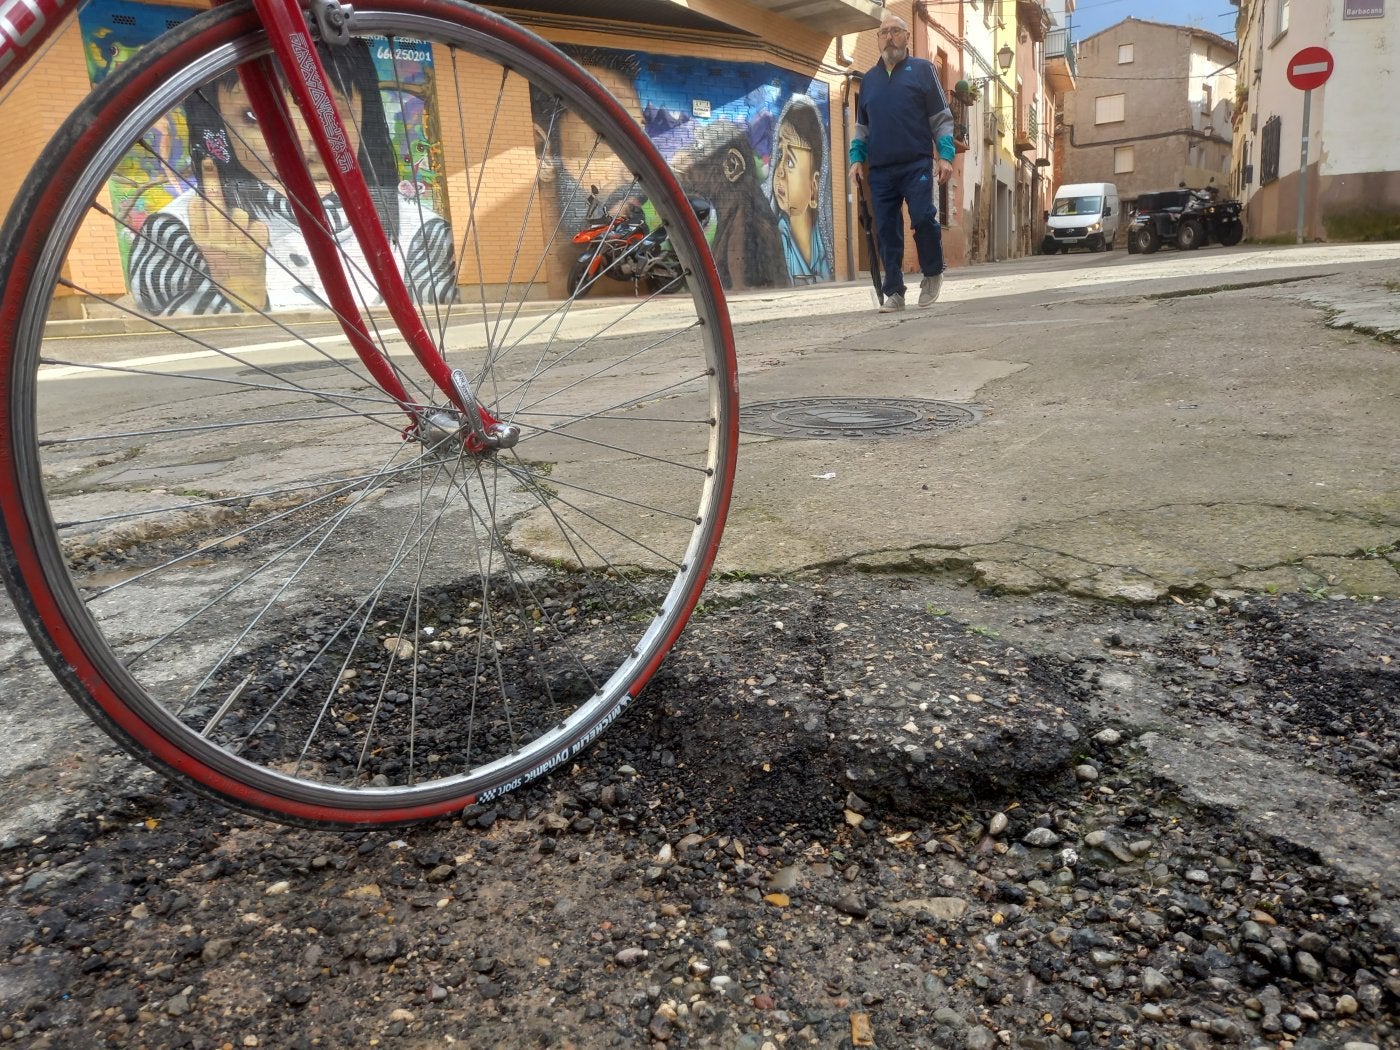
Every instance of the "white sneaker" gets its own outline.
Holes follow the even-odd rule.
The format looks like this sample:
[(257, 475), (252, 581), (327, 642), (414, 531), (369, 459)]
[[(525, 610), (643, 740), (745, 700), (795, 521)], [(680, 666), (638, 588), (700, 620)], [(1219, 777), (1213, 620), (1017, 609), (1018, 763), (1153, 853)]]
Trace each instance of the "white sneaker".
[(903, 294), (899, 293), (886, 296), (879, 308), (879, 312), (884, 313), (888, 313), (902, 311), (905, 309), (905, 302)]
[(924, 276), (921, 283), (918, 304), (919, 308), (925, 308), (930, 306), (938, 300), (941, 290), (942, 274), (930, 276)]

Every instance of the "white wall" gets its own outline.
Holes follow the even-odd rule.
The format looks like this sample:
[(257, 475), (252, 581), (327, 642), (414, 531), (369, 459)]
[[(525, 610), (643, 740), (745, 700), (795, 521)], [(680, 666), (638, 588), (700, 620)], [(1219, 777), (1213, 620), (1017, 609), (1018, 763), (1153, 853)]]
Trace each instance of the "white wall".
[[(1315, 122), (1321, 109), (1325, 119), (1313, 140), (1312, 156), (1321, 162), (1320, 174), (1328, 175), (1400, 170), (1400, 21), (1400, 0), (1390, 0), (1384, 18), (1343, 20), (1341, 0), (1328, 0), (1325, 11), (1327, 30), (1324, 45), (1334, 55), (1335, 69), (1327, 84), (1313, 92), (1312, 116)], [(1310, 5), (1293, 2), (1293, 8)]]
[(1400, 98), (1400, 42), (1400, 0), (1393, 0), (1383, 19), (1342, 19), (1342, 0), (1292, 0), (1289, 30), (1276, 38), (1272, 32), (1278, 0), (1263, 0), (1262, 33), (1256, 23), (1256, 46), (1262, 71), (1257, 90), (1251, 101), (1259, 129), (1249, 134), (1250, 150), (1245, 162), (1255, 164), (1255, 190), (1259, 186), (1260, 141), (1265, 122), (1275, 113), (1282, 118), (1279, 177), (1298, 172), (1301, 155), (1303, 94), (1287, 82), (1287, 68), (1293, 56), (1305, 46), (1325, 46), (1334, 57), (1334, 72), (1326, 85), (1311, 92), (1309, 162), (1318, 164), (1322, 176), (1400, 170), (1400, 117), (1393, 100)]
[[(1265, 125), (1275, 114), (1281, 118), (1281, 131), (1278, 174), (1281, 178), (1298, 171), (1301, 143), (1302, 95), (1286, 81), (1288, 59), (1304, 46), (1325, 41), (1322, 4), (1316, 1), (1311, 5), (1294, 0), (1290, 9), (1290, 28), (1280, 36), (1274, 35), (1275, 13), (1279, 0), (1262, 0), (1261, 9), (1253, 18), (1257, 43), (1256, 64), (1261, 70), (1251, 101), (1258, 128), (1250, 134), (1251, 148), (1248, 161), (1255, 165), (1254, 190), (1261, 187), (1262, 158), (1261, 145)], [(1320, 131), (1321, 107), (1314, 104), (1310, 117), (1310, 138)], [(1315, 92), (1314, 103), (1320, 101)]]
[[(965, 222), (969, 229), (976, 223), (974, 207), (977, 186), (982, 185), (984, 194), (990, 194), (992, 176), (988, 149), (983, 140), (983, 129), (986, 124), (988, 109), (998, 103), (996, 81), (980, 84), (980, 99), (968, 108), (969, 149), (963, 156), (962, 183), (956, 189), (960, 196)], [(968, 80), (977, 80), (999, 72), (995, 62), (993, 30), (985, 25), (982, 7), (981, 3), (977, 8), (965, 5), (963, 65)], [(981, 210), (986, 214), (988, 203), (984, 197)], [(985, 243), (986, 231), (984, 226), (983, 237)]]
[[(1210, 124), (1216, 135), (1228, 140), (1232, 135), (1227, 109), (1226, 119), (1218, 122), (1217, 117), (1222, 102), (1233, 108), (1236, 79), (1235, 68), (1221, 69), (1232, 59), (1209, 47), (1193, 51), (1189, 61), (1187, 90), (1198, 129)], [(1205, 108), (1206, 87), (1210, 88), (1211, 104), (1209, 110)]]

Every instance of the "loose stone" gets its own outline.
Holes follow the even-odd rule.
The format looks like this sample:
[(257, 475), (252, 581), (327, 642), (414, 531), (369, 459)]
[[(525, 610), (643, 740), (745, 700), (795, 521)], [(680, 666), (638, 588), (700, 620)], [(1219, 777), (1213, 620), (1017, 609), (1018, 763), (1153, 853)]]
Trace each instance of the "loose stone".
[(1142, 972), (1141, 981), (1143, 995), (1149, 998), (1159, 999), (1170, 994), (1172, 989), (1171, 982), (1159, 971), (1152, 967), (1145, 967)]

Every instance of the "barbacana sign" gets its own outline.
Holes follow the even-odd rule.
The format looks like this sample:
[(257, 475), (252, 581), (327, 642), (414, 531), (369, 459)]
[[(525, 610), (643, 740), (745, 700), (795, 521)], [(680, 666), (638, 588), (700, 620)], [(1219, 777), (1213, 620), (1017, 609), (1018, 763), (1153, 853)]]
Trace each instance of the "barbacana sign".
[(1343, 7), (1343, 19), (1349, 19), (1376, 18), (1384, 16), (1385, 0), (1344, 0)]

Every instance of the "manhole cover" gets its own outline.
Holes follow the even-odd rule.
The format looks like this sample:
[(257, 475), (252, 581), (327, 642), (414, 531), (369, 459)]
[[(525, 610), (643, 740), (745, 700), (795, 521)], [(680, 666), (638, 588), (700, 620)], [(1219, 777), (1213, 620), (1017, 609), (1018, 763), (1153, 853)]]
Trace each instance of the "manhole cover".
[(784, 437), (816, 439), (895, 437), (925, 435), (972, 425), (980, 421), (982, 412), (971, 406), (934, 400), (882, 397), (810, 397), (743, 405), (740, 410), (740, 429), (744, 432)]

